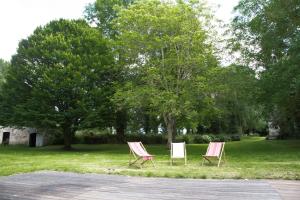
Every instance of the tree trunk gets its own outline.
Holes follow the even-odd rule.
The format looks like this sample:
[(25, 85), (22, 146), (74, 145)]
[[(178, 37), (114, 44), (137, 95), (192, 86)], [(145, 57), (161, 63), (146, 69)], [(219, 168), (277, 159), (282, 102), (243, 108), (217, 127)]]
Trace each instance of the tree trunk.
[(188, 136), (191, 132), (191, 128), (188, 126), (186, 129), (186, 133)]
[(174, 139), (176, 135), (176, 121), (175, 117), (174, 117), (170, 114), (164, 114), (164, 120), (167, 127), (167, 144), (169, 148)]
[(150, 117), (148, 113), (144, 113), (144, 124), (143, 122), (144, 126), (144, 130), (146, 134), (149, 134), (150, 132)]
[(299, 90), (296, 96), (295, 105), (296, 103), (295, 110), (295, 116), (296, 136), (298, 138), (300, 138), (300, 92)]
[(63, 129), (64, 139), (64, 150), (70, 150), (72, 149), (71, 145), (72, 143), (72, 139), (74, 135), (75, 134), (71, 131), (71, 127), (66, 127)]
[(116, 122), (115, 120), (116, 131), (117, 137), (119, 141), (123, 141), (125, 134), (125, 130), (127, 126), (127, 114), (126, 110), (122, 109), (123, 110), (118, 110), (116, 113)]

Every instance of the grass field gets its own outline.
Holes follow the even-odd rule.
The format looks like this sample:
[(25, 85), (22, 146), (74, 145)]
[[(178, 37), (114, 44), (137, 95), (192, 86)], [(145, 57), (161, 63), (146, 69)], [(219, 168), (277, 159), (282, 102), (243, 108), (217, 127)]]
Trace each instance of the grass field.
[(63, 151), (60, 146), (50, 146), (39, 148), (31, 148), (23, 146), (0, 146), (0, 176), (4, 176), (12, 174), (44, 170), (69, 171), (83, 173), (100, 173), (117, 174), (137, 176), (165, 177), (188, 178), (216, 178), (239, 179), (300, 179), (300, 140), (267, 141), (260, 137), (248, 137), (238, 142), (229, 142), (225, 144), (226, 159), (226, 163), (219, 168), (209, 165), (201, 166), (201, 155), (205, 153), (208, 144), (187, 145), (188, 165), (184, 166), (183, 161), (178, 161), (172, 166), (169, 165), (169, 152), (165, 145), (145, 145), (150, 154), (155, 154), (155, 159), (156, 167), (154, 168), (149, 164), (142, 168), (128, 166), (129, 154), (129, 149), (127, 145), (74, 145), (74, 150), (70, 152)]

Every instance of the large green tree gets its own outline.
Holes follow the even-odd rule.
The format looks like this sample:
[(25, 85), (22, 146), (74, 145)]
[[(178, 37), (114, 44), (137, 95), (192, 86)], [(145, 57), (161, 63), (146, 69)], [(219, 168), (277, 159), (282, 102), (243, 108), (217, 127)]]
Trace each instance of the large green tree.
[(259, 76), (262, 92), (260, 97), (262, 103), (264, 103), (269, 120), (276, 122), (280, 125), (282, 134), (300, 134), (300, 68), (299, 64), (300, 52), (300, 0), (241, 0), (236, 8), (237, 14), (233, 22), (234, 34), (236, 38), (235, 47), (242, 52), (245, 61), (249, 62), (252, 67), (256, 67), (260, 71)]
[[(117, 7), (123, 7), (125, 8), (135, 1), (133, 0), (96, 0), (95, 2), (90, 4), (86, 7), (85, 14), (85, 19), (92, 25), (96, 25), (97, 28), (99, 28), (105, 37), (113, 41), (118, 33), (118, 32), (113, 25), (113, 21), (117, 17), (118, 11)], [(114, 115), (115, 121), (114, 125), (117, 134), (120, 140), (122, 140), (124, 136), (129, 116), (127, 108), (123, 106), (114, 105)], [(115, 51), (115, 65), (118, 69), (118, 75), (117, 80), (115, 83), (115, 90), (123, 85), (127, 78), (127, 74), (122, 71), (122, 65), (120, 60), (124, 59), (122, 55)]]
[(255, 71), (247, 67), (243, 66), (232, 65), (227, 67), (223, 68), (217, 77), (219, 82), (217, 85), (223, 86), (223, 89), (218, 90), (215, 96), (215, 108), (217, 112), (210, 119), (214, 124), (214, 128), (218, 130), (218, 132), (233, 133), (238, 133), (240, 134), (258, 131), (263, 131), (266, 124), (263, 119), (261, 105), (256, 103), (259, 92), (258, 87), (258, 79), (255, 77), (256, 75)]
[(113, 26), (113, 21), (117, 16), (118, 9), (117, 11), (116, 6), (119, 6), (126, 7), (131, 4), (134, 0), (96, 0), (95, 2), (88, 5), (85, 10), (85, 17), (87, 21), (91, 24), (95, 24), (97, 27), (101, 29), (102, 33), (106, 36), (110, 38), (113, 38), (116, 34), (117, 36), (117, 31)]
[(0, 58), (0, 85), (4, 83), (5, 79), (5, 76), (9, 67), (10, 63)]
[(172, 142), (172, 140), (176, 133), (176, 123), (179, 118), (183, 117), (192, 119), (195, 114), (195, 106), (198, 102), (210, 97), (208, 90), (207, 80), (210, 70), (218, 65), (213, 53), (212, 47), (207, 39), (208, 35), (203, 26), (202, 21), (205, 17), (203, 10), (198, 4), (192, 4), (181, 1), (177, 3), (168, 3), (155, 0), (149, 0), (145, 1), (139, 1), (133, 4), (126, 9), (122, 9), (119, 13), (115, 24), (118, 31), (118, 48), (121, 54), (125, 57), (126, 63), (124, 66), (132, 78), (128, 81), (126, 85), (116, 93), (116, 101), (123, 102), (127, 102), (129, 105), (142, 107), (146, 102), (160, 116), (164, 119), (168, 133), (168, 143)]
[(77, 130), (84, 127), (104, 127), (109, 125), (110, 119), (111, 107), (109, 99), (112, 94), (110, 90), (114, 74), (114, 68), (112, 68), (113, 57), (109, 48), (106, 40), (102, 38), (99, 30), (92, 28), (83, 20), (62, 20), (53, 21), (42, 27), (38, 27), (33, 34), (19, 43), (17, 54), (12, 57), (11, 67), (8, 72), (6, 83), (2, 86), (1, 101), (1, 106), (2, 114), (0, 118), (2, 125), (19, 126), (27, 126), (45, 129), (56, 129), (62, 132), (64, 136), (64, 143), (66, 150), (71, 148), (71, 140)]

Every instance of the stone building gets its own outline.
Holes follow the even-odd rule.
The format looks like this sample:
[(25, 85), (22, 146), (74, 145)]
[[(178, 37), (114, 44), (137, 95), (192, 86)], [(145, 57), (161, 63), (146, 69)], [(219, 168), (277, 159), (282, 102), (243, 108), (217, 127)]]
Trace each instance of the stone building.
[(273, 122), (268, 122), (268, 134), (267, 139), (273, 140), (271, 139), (277, 139), (279, 137), (280, 133), (280, 127)]
[(37, 129), (33, 128), (22, 128), (4, 127), (0, 127), (0, 144), (5, 145), (14, 145), (18, 144), (27, 145), (31, 147), (38, 147), (43, 146), (47, 144), (47, 142), (45, 134), (41, 133), (38, 132)]

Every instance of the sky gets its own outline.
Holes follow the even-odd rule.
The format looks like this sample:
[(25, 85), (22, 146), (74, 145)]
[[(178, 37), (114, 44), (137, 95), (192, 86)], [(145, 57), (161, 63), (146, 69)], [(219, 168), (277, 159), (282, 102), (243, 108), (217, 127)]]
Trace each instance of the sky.
[[(32, 34), (36, 27), (45, 25), (52, 20), (63, 18), (68, 19), (74, 19), (83, 18), (83, 12), (86, 5), (95, 1), (96, 0), (0, 0), (0, 58), (10, 61), (12, 55), (16, 53), (18, 44), (21, 40), (27, 38), (31, 34)], [(238, 0), (207, 0), (209, 4), (214, 6), (216, 16), (226, 22), (228, 22), (232, 16), (232, 9), (238, 2)]]

